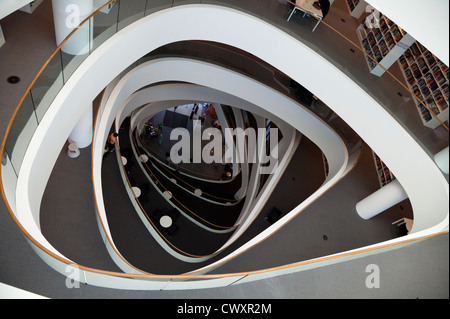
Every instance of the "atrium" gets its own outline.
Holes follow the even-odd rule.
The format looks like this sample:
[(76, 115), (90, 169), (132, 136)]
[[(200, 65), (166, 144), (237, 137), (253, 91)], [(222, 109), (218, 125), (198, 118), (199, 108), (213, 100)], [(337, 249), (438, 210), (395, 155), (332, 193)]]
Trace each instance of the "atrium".
[[(414, 39), (403, 52), (423, 52), (424, 60), (432, 56), (434, 63), (430, 69), (440, 87), (432, 95), (437, 101), (419, 99), (402, 67), (408, 56), (401, 53), (389, 67), (369, 56), (358, 32), (365, 26), (365, 12), (356, 18), (348, 8), (350, 1), (334, 0), (328, 13), (318, 18), (287, 1), (79, 1), (82, 16), (80, 27), (62, 33), (61, 20), (67, 26), (67, 11), (53, 0), (38, 5), (35, 12), (26, 14), (42, 21), (42, 33), (56, 32), (56, 44), (46, 45), (55, 38), (33, 39), (30, 45), (40, 42), (42, 58), (28, 78), (20, 78), (22, 91), (4, 102), (19, 105), (6, 118), (2, 149), (2, 193), (8, 215), (40, 258), (58, 273), (67, 276), (73, 266), (80, 282), (93, 286), (137, 291), (184, 290), (237, 286), (307, 273), (312, 269), (340, 265), (395, 252), (439, 239), (448, 245), (448, 68), (439, 50), (439, 58)], [(16, 12), (0, 21), (7, 39), (0, 53), (12, 61), (7, 27), (27, 15)], [(17, 71), (2, 62), (2, 75)], [(393, 22), (381, 13), (380, 19), (393, 29)], [(382, 74), (370, 73), (382, 64)]]

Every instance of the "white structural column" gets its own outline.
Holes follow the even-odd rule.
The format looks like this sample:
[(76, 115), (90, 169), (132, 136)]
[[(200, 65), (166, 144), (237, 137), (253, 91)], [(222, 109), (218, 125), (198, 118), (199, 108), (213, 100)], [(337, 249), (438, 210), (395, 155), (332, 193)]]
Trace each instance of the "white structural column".
[(357, 212), (361, 218), (365, 219), (369, 219), (383, 212), (393, 206), (408, 198), (408, 196), (398, 180), (395, 180), (380, 189), (359, 202), (357, 203), (356, 208)]
[[(60, 45), (68, 35), (84, 21), (94, 10), (94, 0), (53, 0), (52, 5), (54, 18), (55, 32), (57, 45)], [(78, 56), (88, 54), (92, 43), (93, 33), (92, 25), (87, 21), (82, 27), (78, 29), (62, 47), (61, 49), (65, 54)], [(74, 143), (80, 148), (84, 148), (90, 145), (92, 140), (93, 124), (92, 106), (85, 111), (68, 138), (69, 143)], [(70, 62), (66, 67), (70, 67)]]
[(75, 143), (79, 148), (83, 148), (87, 147), (91, 144), (92, 140), (93, 128), (93, 113), (92, 106), (85, 111), (83, 115), (77, 123), (68, 138), (69, 143)]
[(434, 156), (434, 159), (439, 168), (446, 174), (449, 174), (449, 147), (447, 147), (441, 151)]
[[(84, 21), (94, 10), (94, 0), (53, 0), (52, 4), (54, 19), (56, 41), (57, 45), (60, 45), (68, 35)], [(80, 55), (78, 54), (88, 53), (89, 43), (92, 35), (90, 23), (85, 23), (63, 46), (63, 52), (74, 55)]]

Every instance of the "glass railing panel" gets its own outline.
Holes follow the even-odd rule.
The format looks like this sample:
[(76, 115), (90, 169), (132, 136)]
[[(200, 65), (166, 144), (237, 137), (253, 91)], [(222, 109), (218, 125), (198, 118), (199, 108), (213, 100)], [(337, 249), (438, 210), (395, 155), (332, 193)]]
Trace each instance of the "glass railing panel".
[(118, 30), (122, 29), (134, 22), (144, 17), (144, 14), (146, 10), (147, 0), (131, 0), (133, 1), (125, 0), (121, 0), (116, 3), (118, 7), (119, 12), (118, 19), (119, 19), (118, 26)]
[(191, 4), (197, 4), (201, 3), (201, 0), (173, 0), (173, 4), (174, 8), (175, 6)]
[(202, 2), (200, 3), (205, 4), (218, 5), (226, 7), (233, 7), (233, 5), (239, 0), (231, 0), (227, 1), (219, 0), (202, 0)]
[[(263, 20), (268, 21), (283, 20), (284, 17), (278, 14), (279, 10), (276, 9), (283, 4), (279, 1), (253, 0), (255, 1), (233, 1), (232, 7), (243, 12), (250, 14), (259, 18)], [(221, 4), (227, 6), (227, 0), (223, 0)], [(209, 0), (208, 0), (204, 3), (209, 3)]]
[(91, 50), (95, 50), (108, 39), (112, 36), (117, 32), (118, 24), (119, 6), (116, 2), (112, 4), (107, 6), (102, 9), (96, 14), (92, 17), (93, 29), (93, 44)]
[(172, 1), (170, 0), (147, 0), (146, 7), (145, 16), (164, 9), (170, 8), (172, 5)]
[[(191, 289), (204, 289), (216, 287), (224, 287), (229, 286), (247, 276), (245, 275), (237, 275), (235, 276), (228, 276), (220, 278), (208, 278), (202, 279), (196, 278), (195, 280), (184, 278), (178, 278), (176, 277), (170, 280), (170, 282), (164, 288), (164, 290), (170, 290), (174, 289), (178, 290)], [(233, 306), (224, 304), (221, 309), (221, 311), (226, 312), (231, 312)]]
[(70, 38), (65, 42), (61, 48), (61, 61), (63, 69), (64, 82), (65, 84), (68, 80), (76, 70), (84, 61), (89, 55), (92, 49), (93, 37), (93, 26), (92, 19), (88, 19), (80, 28), (74, 32)]
[(31, 94), (38, 118), (39, 122), (40, 121), (50, 105), (64, 84), (61, 61), (60, 50), (48, 61), (48, 63), (39, 76), (38, 76), (31, 89)]
[(5, 150), (9, 155), (14, 169), (17, 174), (20, 170), (24, 155), (33, 135), (39, 124), (34, 107), (35, 104), (30, 93), (28, 93), (25, 98), (12, 123), (5, 143)]

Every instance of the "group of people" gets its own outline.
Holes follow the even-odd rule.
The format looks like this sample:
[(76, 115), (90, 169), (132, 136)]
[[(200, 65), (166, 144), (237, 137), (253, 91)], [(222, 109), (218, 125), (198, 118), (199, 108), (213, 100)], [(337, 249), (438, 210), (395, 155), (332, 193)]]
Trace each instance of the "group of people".
[(147, 136), (154, 137), (158, 137), (159, 139), (159, 144), (163, 143), (162, 142), (163, 134), (163, 123), (159, 123), (155, 128), (150, 120), (144, 124), (141, 134), (141, 137), (149, 137)]

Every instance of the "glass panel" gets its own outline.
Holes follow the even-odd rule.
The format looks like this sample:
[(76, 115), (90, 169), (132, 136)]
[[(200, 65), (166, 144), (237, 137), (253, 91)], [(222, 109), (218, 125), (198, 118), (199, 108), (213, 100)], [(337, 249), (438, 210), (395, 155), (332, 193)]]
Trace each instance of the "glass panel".
[(27, 94), (12, 123), (5, 145), (5, 149), (10, 156), (12, 164), (16, 172), (19, 172), (25, 152), (34, 133), (38, 126), (38, 122), (35, 113), (33, 100), (30, 94)]
[(115, 2), (110, 4), (101, 10), (92, 18), (93, 22), (93, 45), (92, 50), (97, 49), (102, 43), (108, 39), (117, 32), (117, 26), (119, 10), (119, 5)]
[(146, 9), (145, 15), (147, 16), (148, 15), (155, 12), (168, 8), (172, 6), (172, 1), (170, 0), (147, 0)]
[(93, 24), (92, 18), (87, 21), (75, 32), (72, 35), (61, 47), (61, 59), (63, 68), (64, 78), (64, 83), (66, 83), (75, 70), (76, 70), (87, 57), (89, 55), (92, 48), (93, 40)]
[(173, 0), (173, 6), (176, 6), (190, 4), (197, 4), (201, 3), (201, 0)]
[(59, 50), (49, 62), (45, 68), (36, 80), (31, 89), (31, 93), (33, 100), (38, 116), (39, 121), (45, 113), (57, 94), (63, 86), (63, 79), (61, 63), (61, 56)]
[(119, 1), (119, 25), (118, 30), (120, 30), (143, 17), (144, 17), (144, 13), (146, 8), (146, 0), (135, 0), (131, 1)]
[(201, 4), (208, 4), (219, 5), (227, 7), (231, 7), (238, 1), (236, 0), (225, 1), (221, 0), (202, 0)]

